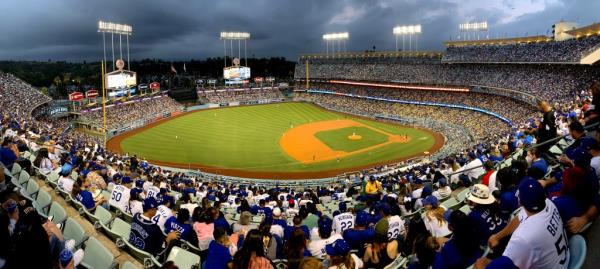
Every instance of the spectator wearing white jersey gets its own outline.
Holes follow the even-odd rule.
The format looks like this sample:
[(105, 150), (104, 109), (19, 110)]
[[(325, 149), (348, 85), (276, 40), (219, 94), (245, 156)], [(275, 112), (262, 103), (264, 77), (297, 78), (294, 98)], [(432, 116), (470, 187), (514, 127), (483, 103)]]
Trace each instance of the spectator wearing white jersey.
[(478, 259), (475, 268), (530, 268), (535, 269), (539, 268), (560, 269), (568, 268), (569, 262), (569, 256), (568, 239), (558, 210), (551, 201), (546, 198), (544, 189), (538, 181), (531, 179), (522, 181), (519, 187), (519, 199), (522, 209), (516, 217), (500, 232), (491, 236), (489, 240), (490, 247), (495, 247), (500, 240), (512, 234), (509, 242), (501, 258), (490, 260), (485, 257)]

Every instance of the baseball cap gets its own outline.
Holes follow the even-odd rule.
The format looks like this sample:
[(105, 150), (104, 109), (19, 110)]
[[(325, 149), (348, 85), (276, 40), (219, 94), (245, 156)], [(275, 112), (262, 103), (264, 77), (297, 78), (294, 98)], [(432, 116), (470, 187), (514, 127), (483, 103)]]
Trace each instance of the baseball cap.
[(422, 184), (423, 183), (420, 177), (419, 179), (418, 177), (414, 180), (414, 184)]
[(144, 180), (139, 179), (135, 182), (135, 186), (141, 188), (143, 187), (144, 181)]
[(282, 213), (281, 209), (278, 207), (277, 207), (273, 209), (272, 214), (275, 217), (280, 217)]
[(468, 155), (470, 158), (475, 159), (477, 157), (475, 153), (473, 152), (469, 152)]
[(448, 184), (447, 179), (443, 177), (441, 178), (439, 178), (438, 182), (440, 186), (447, 186)]
[(449, 209), (445, 211), (444, 214), (444, 218), (449, 224), (450, 222), (451, 215), (453, 211), (452, 209)]
[(340, 212), (344, 212), (347, 211), (347, 206), (346, 202), (340, 202), (339, 205), (339, 210)]
[(132, 188), (130, 191), (130, 197), (135, 197), (143, 192), (142, 191), (142, 190), (138, 188)]
[(470, 191), (466, 194), (466, 199), (475, 203), (484, 205), (491, 204), (495, 202), (495, 199), (491, 194), (489, 187), (483, 184), (476, 184), (472, 186)]
[(435, 196), (431, 195), (430, 195), (423, 199), (422, 202), (423, 206), (430, 205), (434, 208), (437, 208), (438, 206), (438, 200)]
[(146, 211), (151, 209), (156, 208), (158, 207), (158, 203), (154, 197), (147, 197), (143, 202), (143, 210)]
[(167, 189), (165, 188), (160, 188), (159, 191), (160, 194), (166, 194), (167, 193)]
[(318, 221), (318, 230), (324, 233), (330, 233), (332, 229), (332, 219), (326, 216), (321, 218)]
[(123, 185), (124, 184), (128, 184), (132, 182), (130, 177), (126, 176), (124, 177), (123, 177), (121, 181)]
[(519, 200), (522, 206), (529, 211), (538, 212), (545, 208), (545, 201), (546, 197), (544, 189), (538, 181), (533, 179), (525, 179), (520, 185), (518, 190), (518, 194)]
[(337, 240), (330, 244), (326, 245), (325, 249), (327, 254), (330, 256), (343, 256), (347, 255), (350, 251), (351, 249), (347, 242), (346, 242), (342, 239), (337, 239)]
[(377, 179), (373, 176), (369, 176), (369, 180), (371, 181), (375, 181)]
[(70, 263), (73, 258), (73, 254), (70, 250), (65, 248), (60, 253), (59, 258), (60, 264), (63, 266), (61, 267), (65, 267)]
[(365, 211), (361, 211), (356, 215), (355, 224), (358, 226), (367, 226), (368, 224), (369, 218), (368, 213), (364, 212)]
[(391, 212), (391, 208), (389, 204), (385, 202), (381, 202), (378, 206), (379, 210), (383, 212), (384, 214), (389, 215)]
[(164, 195), (163, 197), (162, 195), (161, 204), (163, 205), (167, 205), (165, 204), (170, 203), (172, 207), (174, 204), (174, 200), (173, 196), (168, 195)]
[(17, 204), (15, 200), (11, 199), (8, 199), (7, 201), (2, 204), (2, 206), (9, 214), (14, 212), (17, 208)]

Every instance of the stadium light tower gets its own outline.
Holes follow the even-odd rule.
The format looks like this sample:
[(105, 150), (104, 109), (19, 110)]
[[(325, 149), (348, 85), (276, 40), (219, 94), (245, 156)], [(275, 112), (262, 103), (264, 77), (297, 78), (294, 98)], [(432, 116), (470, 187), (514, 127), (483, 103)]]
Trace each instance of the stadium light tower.
[(119, 38), (119, 58), (122, 59), (122, 36), (125, 35), (126, 37), (127, 61), (127, 69), (130, 70), (129, 51), (129, 36), (131, 36), (133, 32), (132, 26), (124, 24), (120, 24), (111, 22), (99, 21), (98, 24), (98, 32), (102, 33), (103, 41), (103, 52), (104, 62), (106, 62), (106, 33), (111, 34), (111, 43), (112, 61), (113, 71), (115, 68), (115, 62), (114, 39), (114, 35), (117, 34)]
[(220, 39), (222, 39), (224, 43), (224, 52), (225, 56), (224, 57), (224, 67), (227, 67), (227, 63), (226, 59), (227, 55), (226, 42), (228, 39), (230, 42), (230, 55), (233, 59), (233, 41), (236, 40), (238, 41), (238, 59), (242, 58), (241, 57), (241, 42), (243, 39), (244, 43), (244, 55), (245, 65), (247, 68), (247, 61), (246, 52), (247, 40), (249, 40), (251, 36), (250, 33), (246, 32), (221, 32), (220, 35)]
[[(464, 34), (463, 40), (467, 40), (469, 37), (471, 32), (474, 35), (477, 33), (477, 40), (481, 39), (480, 38), (479, 33), (482, 32), (488, 32), (488, 25), (487, 21), (484, 21), (480, 22), (475, 22), (465, 23), (459, 24), (459, 28), (460, 32)], [(474, 39), (475, 35), (473, 38)]]
[(338, 52), (341, 52), (342, 46), (345, 53), (346, 49), (346, 42), (349, 38), (349, 33), (347, 32), (341, 32), (339, 33), (329, 33), (325, 34), (321, 37), (325, 40), (326, 44), (326, 54), (328, 58), (329, 56), (329, 44), (331, 41), (332, 45), (332, 57), (335, 57), (336, 41), (338, 41)]
[(412, 51), (412, 40), (413, 34), (415, 37), (415, 51), (418, 50), (418, 37), (422, 32), (422, 26), (419, 24), (415, 25), (404, 25), (400, 26), (400, 25), (393, 28), (393, 33), (395, 37), (396, 43), (396, 50), (397, 52), (399, 48), (398, 44), (398, 40), (401, 35), (402, 39), (402, 51), (405, 51), (405, 37), (408, 36), (409, 38), (409, 51)]

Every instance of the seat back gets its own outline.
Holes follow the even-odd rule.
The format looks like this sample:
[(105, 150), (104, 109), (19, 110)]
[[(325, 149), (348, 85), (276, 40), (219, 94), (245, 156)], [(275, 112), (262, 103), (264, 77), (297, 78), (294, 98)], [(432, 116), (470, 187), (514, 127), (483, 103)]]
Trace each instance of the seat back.
[(38, 192), (36, 199), (38, 206), (37, 210), (43, 214), (47, 214), (48, 210), (48, 206), (51, 205), (52, 201), (50, 194), (46, 191), (42, 189)]
[(84, 230), (74, 219), (69, 217), (66, 221), (63, 230), (63, 235), (65, 239), (73, 239), (75, 242), (75, 246), (79, 246), (80, 245), (87, 239), (87, 237)]
[(19, 164), (15, 162), (12, 167), (11, 174), (14, 176), (20, 175), (18, 174), (20, 173), (22, 169), (20, 165)]
[(129, 236), (131, 229), (131, 225), (123, 220), (119, 218), (115, 218), (111, 226), (111, 231), (122, 238), (123, 238), (123, 240), (127, 241), (129, 240)]
[(569, 241), (569, 247), (570, 259), (568, 269), (577, 269), (582, 268), (587, 253), (587, 249), (585, 240), (582, 236), (577, 234), (572, 236)]
[(96, 238), (92, 237), (86, 242), (85, 246), (85, 250), (83, 259), (81, 263), (84, 266), (88, 268), (101, 269), (107, 269), (114, 268), (116, 264), (114, 261), (114, 257), (111, 252), (104, 247)]
[(94, 215), (97, 220), (98, 221), (104, 225), (108, 225), (112, 218), (112, 214), (102, 206), (98, 206), (95, 211), (94, 214)]
[(441, 206), (447, 209), (450, 209), (455, 207), (460, 204), (460, 201), (452, 197), (450, 197), (441, 204)]
[(19, 186), (25, 186), (25, 183), (29, 182), (30, 176), (25, 170), (21, 170), (20, 174), (19, 175), (18, 182)]
[(138, 267), (137, 267), (132, 263), (128, 261), (127, 261), (122, 264), (120, 269), (138, 269)]
[(200, 256), (185, 250), (176, 246), (171, 249), (166, 261), (172, 261), (180, 268), (184, 269), (191, 268), (194, 266), (199, 266), (200, 262)]
[(51, 206), (48, 213), (49, 216), (53, 216), (53, 222), (57, 224), (64, 222), (67, 217), (67, 215), (65, 209), (59, 204), (55, 201), (54, 201)]
[(457, 200), (461, 202), (465, 200), (466, 198), (467, 192), (468, 194), (470, 190), (469, 188), (465, 188), (465, 189), (458, 193), (457, 196)]
[(161, 267), (162, 265), (149, 253), (139, 249), (134, 246), (127, 241), (124, 242), (127, 246), (128, 251), (134, 258), (142, 263), (143, 263), (145, 269), (146, 268)]
[(466, 214), (467, 216), (471, 211), (471, 210), (468, 205), (463, 205), (465, 206), (462, 206), (459, 210)]
[(39, 185), (36, 181), (32, 180), (31, 180), (29, 181), (28, 181), (26, 190), (29, 195), (33, 197), (34, 196), (38, 193), (39, 189)]

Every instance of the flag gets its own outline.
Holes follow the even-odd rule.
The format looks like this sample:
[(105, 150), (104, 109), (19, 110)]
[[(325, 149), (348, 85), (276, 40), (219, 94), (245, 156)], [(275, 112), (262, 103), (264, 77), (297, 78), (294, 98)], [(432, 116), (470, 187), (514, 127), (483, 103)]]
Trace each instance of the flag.
[(187, 73), (186, 66), (184, 62), (183, 69), (184, 73)]
[(177, 73), (177, 72), (173, 64), (171, 64), (171, 72), (175, 73), (176, 75)]

